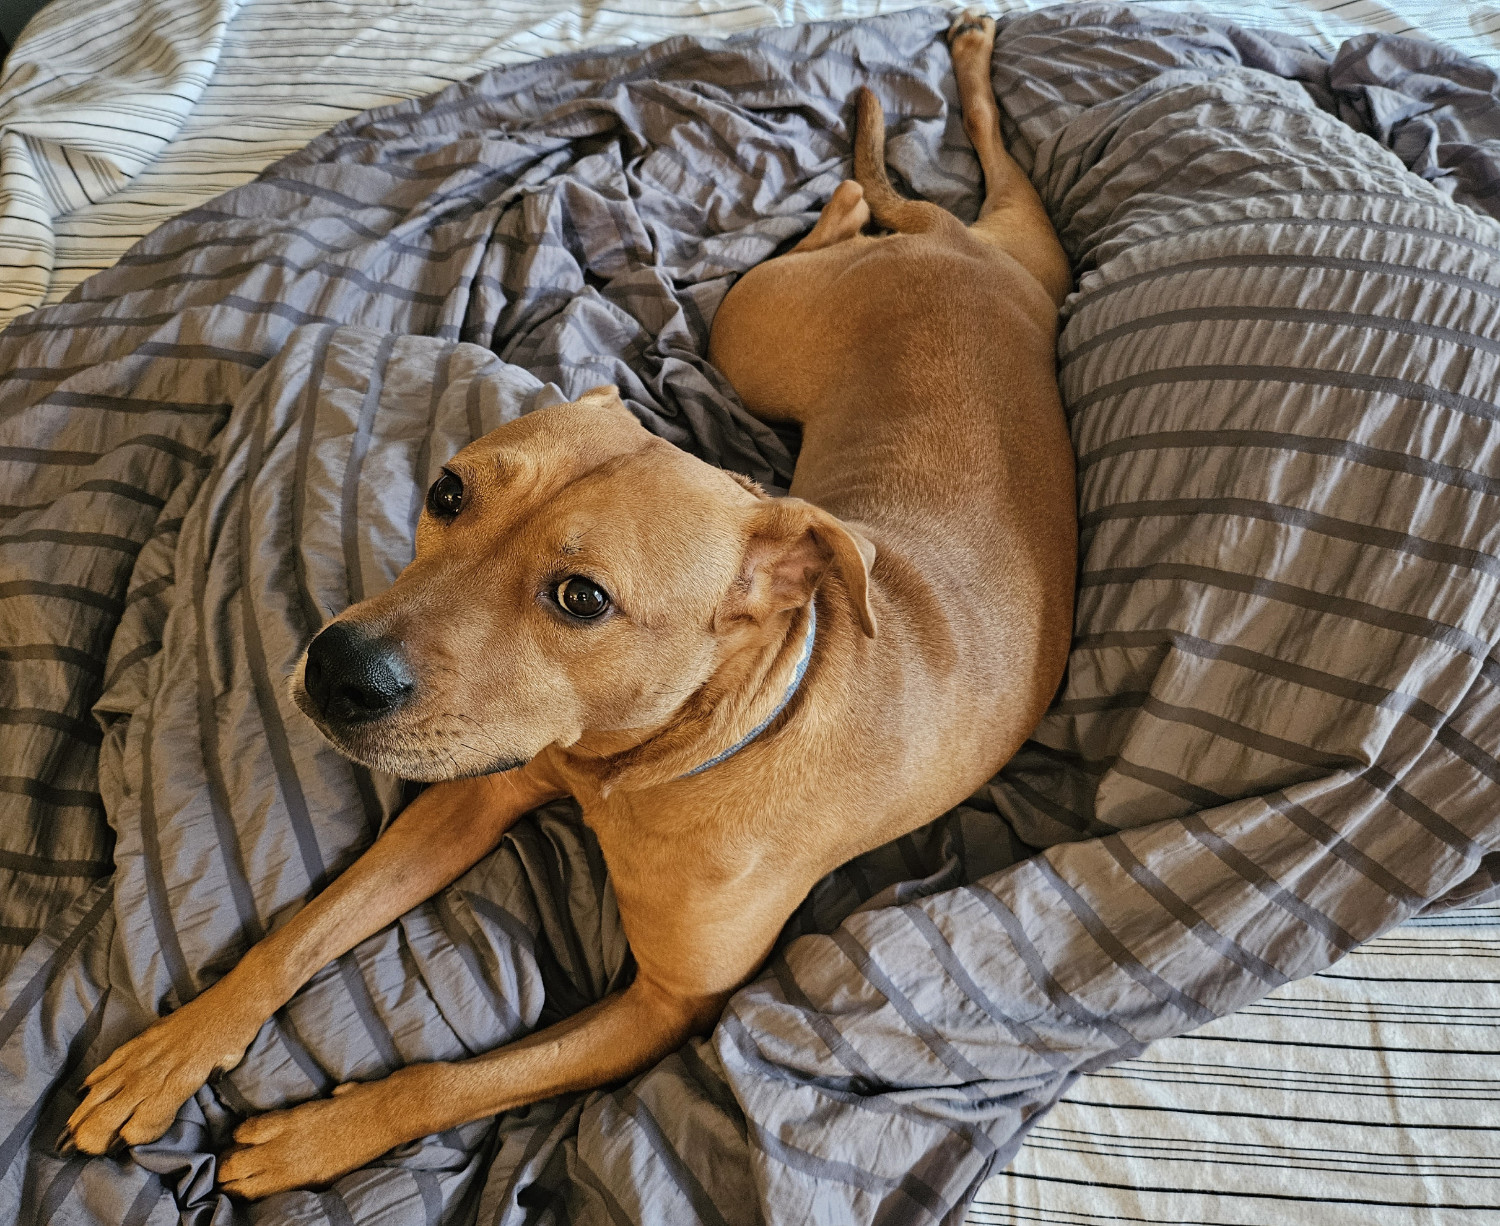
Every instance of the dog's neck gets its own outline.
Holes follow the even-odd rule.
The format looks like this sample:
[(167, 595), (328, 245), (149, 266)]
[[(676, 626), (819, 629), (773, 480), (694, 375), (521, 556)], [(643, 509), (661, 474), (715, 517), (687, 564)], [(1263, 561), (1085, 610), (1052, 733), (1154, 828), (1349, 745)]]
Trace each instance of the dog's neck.
[(816, 639), (816, 601), (808, 603), (803, 644), (786, 691), (775, 707), (758, 724), (729, 747), (679, 776), (683, 778), (697, 775), (725, 761), (754, 741), (789, 705), (800, 686), (810, 662)]
[(664, 724), (655, 729), (587, 735), (563, 753), (573, 768), (595, 778), (602, 794), (624, 789), (634, 791), (679, 779), (703, 775), (749, 746), (791, 707), (800, 690), (816, 647), (818, 618), (813, 602), (786, 615), (780, 632), (730, 655), (711, 676)]

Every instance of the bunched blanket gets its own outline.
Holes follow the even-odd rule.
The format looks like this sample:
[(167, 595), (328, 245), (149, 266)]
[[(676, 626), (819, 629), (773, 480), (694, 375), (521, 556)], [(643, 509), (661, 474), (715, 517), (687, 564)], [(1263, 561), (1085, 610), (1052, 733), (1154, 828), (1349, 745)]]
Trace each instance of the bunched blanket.
[(632, 973), (601, 857), (567, 804), (540, 811), (455, 885), (328, 967), (264, 1028), (242, 1063), (190, 1100), (167, 1135), (120, 1160), (60, 1159), (51, 1148), (87, 1070), (152, 1019), (193, 997), (349, 863), (412, 794), (336, 755), (291, 705), (284, 679), (306, 640), (337, 610), (387, 585), (408, 557), (424, 486), (462, 443), (519, 414), (613, 381), (652, 430), (708, 459), (784, 489), (797, 440), (750, 419), (703, 355), (714, 310), (736, 275), (794, 242), (850, 167), (850, 93), (868, 83), (888, 108), (890, 164), (911, 192), (973, 217), (979, 170), (961, 128), (939, 10), (540, 62), (355, 118), (238, 190), (161, 228), (112, 269), (0, 333), (0, 935), (10, 950), (0, 1002), (0, 1213), (21, 1222), (951, 1222), (1074, 1078), (1310, 974), (1415, 912), (1495, 896), (1500, 875), (1500, 616), (1494, 596), (1500, 569), (1500, 241), (1495, 83), (1484, 69), (1426, 44), (1366, 36), (1327, 61), (1295, 41), (1113, 4), (1080, 4), (1003, 22), (994, 73), (1011, 147), (1042, 193), (1079, 276), (1060, 342), (1060, 379), (1079, 460), (1082, 549), (1076, 635), (1065, 687), (1031, 743), (958, 811), (828, 877), (795, 915), (765, 972), (735, 997), (717, 1029), (625, 1085), (544, 1102), (404, 1147), (332, 1186), (236, 1207), (213, 1189), (214, 1157), (240, 1118), (419, 1060), (463, 1059), (579, 1009)]

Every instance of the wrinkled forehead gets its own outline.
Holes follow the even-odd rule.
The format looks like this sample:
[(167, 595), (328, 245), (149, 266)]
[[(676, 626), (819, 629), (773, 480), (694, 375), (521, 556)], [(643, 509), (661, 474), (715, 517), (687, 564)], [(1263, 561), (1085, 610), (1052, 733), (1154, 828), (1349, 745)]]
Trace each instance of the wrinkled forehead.
[(573, 480), (596, 467), (649, 445), (653, 437), (622, 404), (593, 402), (585, 404), (563, 404), (539, 410), (502, 426), (461, 449), (447, 465), (471, 481), (505, 480), (507, 484), (548, 486)]

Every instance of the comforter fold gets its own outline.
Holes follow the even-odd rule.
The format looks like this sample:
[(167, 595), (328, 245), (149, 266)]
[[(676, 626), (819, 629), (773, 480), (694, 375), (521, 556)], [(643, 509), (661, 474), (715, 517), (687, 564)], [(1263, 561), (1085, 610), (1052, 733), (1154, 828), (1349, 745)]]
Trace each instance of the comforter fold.
[(1493, 897), (1500, 868), (1497, 559), (1500, 226), (1484, 212), (1495, 177), (1493, 83), (1471, 64), (1400, 39), (1356, 40), (1330, 62), (1293, 41), (1141, 8), (1090, 2), (1005, 21), (993, 75), (1012, 147), (1041, 192), (1079, 274), (1060, 342), (1060, 381), (1079, 458), (1082, 547), (1076, 636), (1065, 689), (1022, 753), (966, 805), (820, 882), (716, 1030), (624, 1085), (549, 1101), (406, 1146), (332, 1186), (236, 1207), (213, 1189), (214, 1159), (239, 1119), (419, 1060), (463, 1059), (577, 1010), (632, 973), (599, 850), (565, 803), (530, 817), (468, 875), (322, 971), (260, 1034), (240, 1065), (195, 1095), (166, 1135), (120, 1161), (59, 1158), (50, 1147), (88, 1069), (153, 1018), (191, 999), (353, 859), (413, 793), (334, 754), (291, 703), (284, 680), (305, 641), (341, 607), (381, 590), (407, 561), (423, 489), (459, 445), (513, 417), (612, 381), (651, 430), (707, 459), (785, 489), (797, 439), (751, 419), (703, 355), (714, 310), (736, 275), (800, 237), (850, 165), (850, 94), (870, 83), (890, 113), (890, 164), (909, 190), (972, 218), (979, 188), (935, 9), (515, 67), (347, 122), (249, 184), (164, 227), (70, 298), (0, 332), (0, 459), (6, 484), (0, 545), (1, 873), (12, 964), (0, 996), (0, 1206), (15, 1221), (950, 1222), (1076, 1077), (1246, 1004), (1422, 910)]

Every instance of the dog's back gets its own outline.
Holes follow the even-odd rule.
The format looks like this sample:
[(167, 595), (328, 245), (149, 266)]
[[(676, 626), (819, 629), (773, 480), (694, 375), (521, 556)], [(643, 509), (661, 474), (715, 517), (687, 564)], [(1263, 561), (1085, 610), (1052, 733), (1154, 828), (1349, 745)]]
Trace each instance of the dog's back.
[[(715, 320), (711, 356), (757, 415), (801, 422), (804, 438), (791, 492), (853, 524), (876, 545), (869, 596), (880, 630), (875, 640), (847, 642), (848, 675), (823, 679), (821, 701), (847, 705), (846, 726), (865, 730), (847, 749), (872, 794), (889, 798), (889, 820), (858, 840), (873, 846), (903, 821), (914, 826), (960, 800), (1014, 754), (1056, 691), (1069, 644), (1076, 543), (1073, 459), (1054, 376), (1057, 303), (1066, 288), (1066, 260), (1038, 198), (1013, 163), (991, 174), (986, 211), (972, 228), (930, 203), (902, 199), (891, 190), (882, 165), (883, 123), (877, 101), (861, 91), (857, 192), (845, 183), (811, 236), (793, 252), (752, 269), (728, 295)], [(860, 234), (867, 219), (897, 231), (883, 238)], [(983, 108), (965, 93), (965, 117)]]

